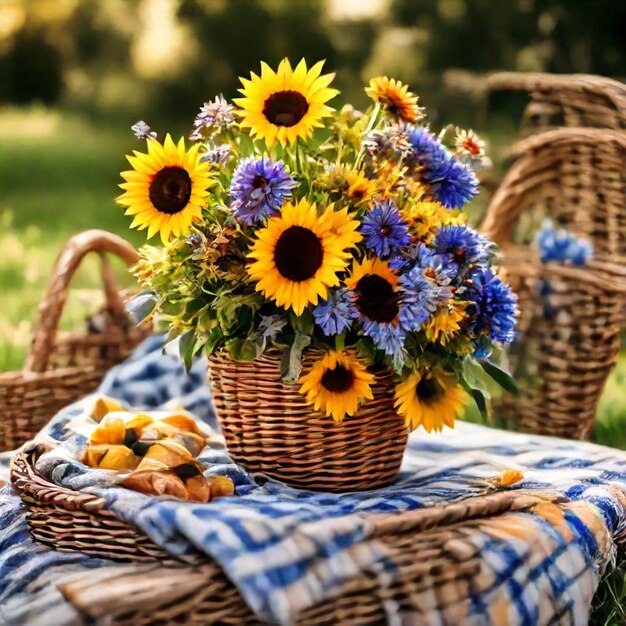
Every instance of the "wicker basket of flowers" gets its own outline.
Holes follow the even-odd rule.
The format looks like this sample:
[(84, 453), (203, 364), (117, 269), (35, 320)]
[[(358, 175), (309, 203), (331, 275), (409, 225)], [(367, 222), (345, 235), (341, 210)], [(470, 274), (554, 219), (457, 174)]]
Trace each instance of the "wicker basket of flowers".
[[(135, 126), (136, 134), (147, 141), (147, 151), (128, 156), (132, 169), (123, 173), (121, 203), (134, 218), (132, 225), (160, 235), (166, 247), (144, 246), (135, 272), (154, 305), (154, 313), (179, 340), (181, 356), (187, 364), (200, 352), (209, 354), (210, 380), (220, 421), (233, 459), (251, 470), (262, 472), (297, 486), (327, 490), (365, 489), (392, 481), (399, 467), (408, 430), (422, 425), (429, 431), (452, 425), (469, 394), (483, 407), (485, 394), (479, 375), (483, 370), (511, 389), (510, 377), (487, 359), (494, 344), (511, 341), (516, 312), (515, 296), (492, 267), (490, 244), (467, 224), (463, 206), (479, 192), (475, 170), (485, 163), (484, 145), (472, 131), (459, 131), (456, 139), (431, 131), (416, 97), (401, 82), (383, 77), (373, 79), (365, 89), (373, 104), (363, 113), (348, 105), (336, 112), (326, 103), (337, 94), (320, 62), (309, 69), (303, 59), (295, 68), (285, 58), (275, 71), (263, 64), (261, 75), (242, 80), (241, 98), (234, 100), (237, 109), (221, 97), (205, 104), (196, 119), (190, 148), (166, 135), (162, 141), (144, 123)], [(325, 133), (312, 132), (325, 125)]]

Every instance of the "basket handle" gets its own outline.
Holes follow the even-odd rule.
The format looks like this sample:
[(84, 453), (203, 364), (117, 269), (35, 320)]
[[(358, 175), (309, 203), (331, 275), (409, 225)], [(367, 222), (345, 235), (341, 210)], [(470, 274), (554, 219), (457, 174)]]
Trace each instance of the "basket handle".
[(30, 372), (42, 372), (46, 370), (50, 352), (52, 348), (66, 300), (70, 283), (84, 257), (91, 252), (98, 253), (102, 261), (101, 273), (107, 309), (118, 319), (126, 317), (123, 301), (120, 297), (120, 291), (106, 254), (112, 254), (120, 258), (129, 266), (137, 262), (139, 258), (138, 253), (130, 243), (120, 237), (106, 231), (93, 229), (78, 234), (70, 238), (57, 259), (51, 278), (39, 307), (34, 329), (33, 341), (23, 369)]

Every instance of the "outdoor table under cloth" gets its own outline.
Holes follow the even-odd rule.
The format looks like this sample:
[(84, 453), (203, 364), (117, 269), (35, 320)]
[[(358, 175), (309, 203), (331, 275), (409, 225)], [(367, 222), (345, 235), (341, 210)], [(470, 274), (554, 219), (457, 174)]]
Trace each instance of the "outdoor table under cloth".
[[(67, 625), (92, 623), (149, 624), (157, 613), (164, 624), (197, 607), (193, 623), (251, 623), (255, 618), (262, 623), (338, 623), (363, 613), (362, 623), (419, 624), (587, 624), (590, 603), (601, 576), (614, 564), (626, 535), (626, 453), (593, 444), (505, 432), (461, 422), (456, 430), (435, 435), (416, 432), (411, 435), (399, 478), (389, 488), (340, 495), (291, 489), (261, 476), (250, 476), (229, 462), (222, 449), (204, 455), (235, 479), (238, 495), (202, 504), (162, 500), (117, 487), (85, 487), (86, 473), (62, 455), (43, 468), (53, 482), (106, 497), (107, 507), (121, 518), (134, 524), (177, 559), (167, 562), (122, 564), (77, 553), (54, 551), (36, 542), (29, 533), (23, 505), (9, 483), (9, 453), (0, 459), (0, 624)], [(158, 337), (146, 341), (130, 359), (110, 372), (99, 391), (138, 408), (153, 409), (172, 401), (214, 424), (204, 362), (197, 362), (187, 375), (176, 358), (162, 353)], [(64, 441), (88, 399), (66, 409), (53, 419), (42, 436), (47, 441)], [(239, 617), (229, 622), (218, 608), (224, 597), (208, 597), (217, 590), (240, 603)], [(506, 469), (522, 470), (524, 480), (506, 488), (494, 480)], [(185, 562), (198, 549), (210, 557), (203, 566)], [(376, 601), (363, 603), (364, 594)]]

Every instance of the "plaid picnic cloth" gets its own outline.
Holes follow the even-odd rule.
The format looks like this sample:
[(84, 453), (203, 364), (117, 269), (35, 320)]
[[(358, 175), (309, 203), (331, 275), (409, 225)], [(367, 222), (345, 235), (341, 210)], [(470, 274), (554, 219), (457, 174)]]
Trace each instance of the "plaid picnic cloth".
[[(614, 562), (619, 543), (626, 533), (626, 453), (592, 444), (516, 434), (468, 424), (438, 435), (412, 433), (398, 481), (389, 487), (368, 492), (338, 495), (291, 489), (259, 475), (251, 476), (230, 462), (221, 446), (205, 449), (202, 458), (215, 471), (230, 473), (237, 485), (237, 497), (216, 500), (205, 505), (152, 498), (118, 487), (96, 485), (92, 473), (75, 459), (86, 440), (80, 433), (81, 414), (92, 399), (85, 399), (54, 417), (41, 438), (59, 445), (59, 453), (48, 455), (38, 469), (56, 483), (105, 496), (109, 508), (118, 516), (137, 525), (166, 550), (182, 559), (198, 548), (217, 561), (259, 619), (267, 623), (292, 624), (304, 610), (336, 594), (342, 583), (359, 571), (369, 571), (383, 583), (399, 575), (399, 567), (383, 541), (374, 536), (372, 520), (376, 514), (421, 509), (493, 491), (496, 479), (506, 468), (524, 471), (524, 478), (514, 489), (561, 494), (570, 500), (562, 506), (547, 504), (487, 520), (458, 535), (459, 544), (480, 555), (480, 566), (473, 579), (446, 593), (426, 587), (411, 605), (419, 607), (419, 624), (587, 624), (590, 601), (604, 571)], [(52, 551), (31, 540), (20, 503), (8, 485), (0, 488), (0, 624), (81, 624), (86, 619), (60, 594), (58, 585), (82, 572), (96, 573), (116, 566), (105, 560)], [(199, 361), (187, 375), (176, 358), (162, 353), (160, 339), (150, 339), (128, 361), (110, 372), (99, 391), (141, 409), (152, 409), (176, 402), (215, 427), (204, 363)], [(388, 623), (409, 623), (398, 617), (398, 607), (391, 603), (388, 608)], [(6, 455), (0, 479), (7, 480)]]

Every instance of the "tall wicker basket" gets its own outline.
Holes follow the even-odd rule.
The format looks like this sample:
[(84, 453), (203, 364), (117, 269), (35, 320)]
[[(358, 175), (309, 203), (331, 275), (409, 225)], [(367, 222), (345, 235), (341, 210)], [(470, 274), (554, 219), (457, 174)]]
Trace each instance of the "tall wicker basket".
[[(209, 364), (211, 389), (221, 427), (231, 458), (252, 472), (260, 472), (296, 487), (330, 491), (354, 491), (374, 488), (389, 484), (398, 472), (406, 444), (408, 431), (393, 407), (393, 372), (379, 369), (372, 389), (374, 398), (363, 404), (354, 416), (345, 418), (340, 424), (312, 409), (296, 386), (281, 382), (280, 361), (273, 355), (264, 355), (251, 362), (235, 362), (222, 352), (211, 357)], [(303, 359), (303, 372), (310, 368), (315, 354), (308, 352)]]
[[(503, 415), (521, 430), (574, 438), (586, 437), (591, 430), (598, 402), (608, 376), (616, 361), (624, 322), (626, 287), (626, 218), (625, 193), (626, 139), (622, 133), (610, 130), (583, 128), (564, 128), (535, 135), (518, 143), (515, 151), (519, 154), (491, 201), (482, 224), (482, 232), (501, 248), (501, 260), (512, 286), (519, 296), (521, 316), (519, 327), (521, 341), (512, 348), (512, 367), (525, 392), (520, 399), (504, 398), (500, 405)], [(541, 263), (531, 243), (544, 216), (593, 243), (595, 260), (580, 268)]]
[[(137, 252), (127, 241), (104, 231), (89, 230), (71, 238), (59, 256), (46, 292), (40, 305), (34, 329), (34, 338), (24, 369), (19, 372), (0, 373), (0, 450), (14, 449), (35, 435), (58, 410), (95, 389), (107, 370), (127, 357), (141, 340), (147, 335), (147, 330), (135, 327), (126, 315), (120, 291), (105, 254), (111, 254), (120, 258), (129, 266), (138, 260)], [(102, 275), (105, 298), (105, 308), (99, 315), (99, 324), (88, 331), (60, 332), (58, 328), (71, 280), (84, 257), (91, 252), (99, 254), (102, 260)]]

